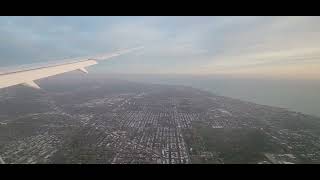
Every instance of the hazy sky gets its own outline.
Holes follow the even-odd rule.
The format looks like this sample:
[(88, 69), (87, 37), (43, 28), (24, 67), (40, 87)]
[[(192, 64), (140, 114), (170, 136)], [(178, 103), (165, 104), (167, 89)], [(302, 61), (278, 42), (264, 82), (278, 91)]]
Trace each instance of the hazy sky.
[(320, 17), (172, 17), (167, 17), (0, 17), (0, 66), (16, 65), (59, 60), (70, 57), (93, 55), (98, 53), (111, 52), (118, 49), (129, 48), (144, 45), (144, 50), (119, 57), (104, 62), (93, 68), (99, 72), (134, 73), (172, 73), (195, 74), (224, 74), (258, 76), (305, 78), (320, 78)]

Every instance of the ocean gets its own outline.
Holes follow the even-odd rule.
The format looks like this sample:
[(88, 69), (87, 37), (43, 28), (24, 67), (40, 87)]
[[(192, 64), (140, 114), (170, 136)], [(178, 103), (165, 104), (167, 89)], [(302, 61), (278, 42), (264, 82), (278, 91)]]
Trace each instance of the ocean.
[(234, 98), (259, 104), (285, 108), (289, 110), (303, 113), (320, 117), (320, 80), (300, 80), (278, 79), (256, 78), (242, 78), (232, 77), (210, 76), (173, 75), (119, 75), (118, 78), (134, 81), (152, 83), (174, 85), (183, 85), (209, 91), (215, 94)]

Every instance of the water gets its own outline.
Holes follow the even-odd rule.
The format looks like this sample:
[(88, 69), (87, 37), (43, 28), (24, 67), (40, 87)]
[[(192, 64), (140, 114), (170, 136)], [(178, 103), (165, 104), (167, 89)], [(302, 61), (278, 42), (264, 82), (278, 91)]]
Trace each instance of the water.
[(184, 85), (206, 90), (216, 94), (235, 98), (260, 104), (286, 108), (286, 109), (320, 117), (320, 80), (286, 80), (247, 78), (224, 77), (210, 76), (196, 76), (170, 75), (142, 75), (131, 75), (125, 77), (119, 76), (127, 79), (142, 82), (165, 84)]

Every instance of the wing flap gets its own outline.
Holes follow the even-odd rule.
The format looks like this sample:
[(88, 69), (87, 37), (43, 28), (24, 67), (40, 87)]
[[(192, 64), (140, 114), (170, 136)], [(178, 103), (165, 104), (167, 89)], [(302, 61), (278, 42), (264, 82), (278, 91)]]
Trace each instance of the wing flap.
[(80, 70), (80, 71), (84, 73), (88, 74), (88, 71), (83, 67), (78, 69)]
[(41, 89), (40, 86), (38, 86), (34, 81), (31, 81), (23, 83), (23, 85), (37, 89)]

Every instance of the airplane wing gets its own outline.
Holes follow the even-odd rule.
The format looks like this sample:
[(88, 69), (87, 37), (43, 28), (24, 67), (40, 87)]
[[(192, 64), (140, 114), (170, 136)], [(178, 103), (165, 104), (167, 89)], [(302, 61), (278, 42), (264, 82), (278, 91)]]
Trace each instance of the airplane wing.
[(99, 60), (104, 60), (137, 50), (143, 47), (139, 47), (137, 48), (129, 49), (107, 54), (90, 57), (83, 58), (79, 58), (75, 60), (67, 62), (53, 64), (30, 68), (24, 68), (16, 69), (4, 72), (0, 72), (0, 89), (16, 85), (21, 84), (38, 89), (41, 88), (33, 81), (40, 79), (60, 74), (76, 70), (79, 70), (85, 73), (89, 72), (84, 68), (97, 64)]

